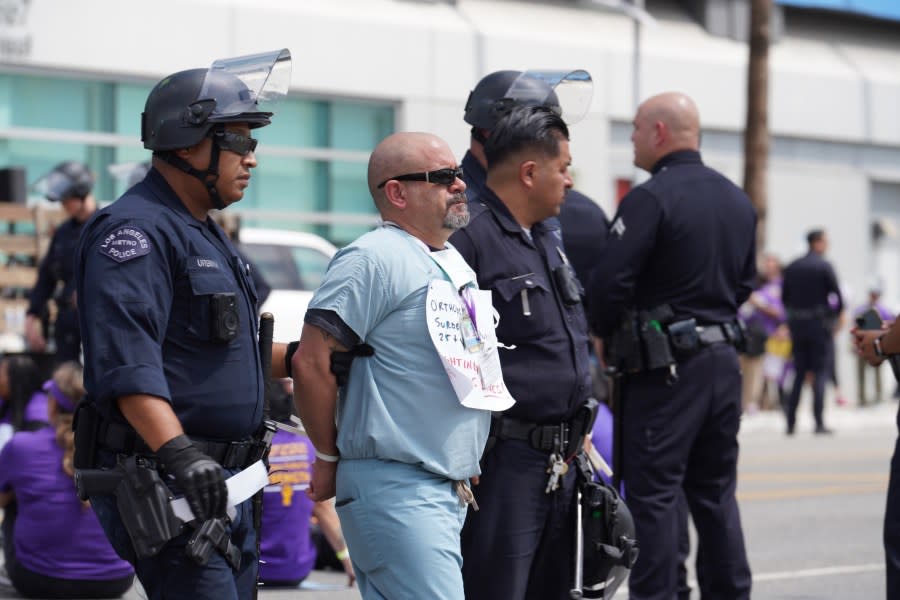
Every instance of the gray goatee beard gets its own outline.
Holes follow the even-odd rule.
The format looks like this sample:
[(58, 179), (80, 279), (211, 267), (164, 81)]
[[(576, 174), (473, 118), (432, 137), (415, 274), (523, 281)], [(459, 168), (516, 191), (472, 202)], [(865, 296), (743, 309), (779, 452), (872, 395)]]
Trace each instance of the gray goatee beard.
[[(448, 203), (448, 209), (443, 222), (443, 228), (456, 231), (464, 227), (468, 224), (470, 217), (467, 206), (467, 200), (465, 194), (460, 194), (453, 197)], [(453, 208), (461, 203), (466, 209), (462, 212), (456, 212)]]

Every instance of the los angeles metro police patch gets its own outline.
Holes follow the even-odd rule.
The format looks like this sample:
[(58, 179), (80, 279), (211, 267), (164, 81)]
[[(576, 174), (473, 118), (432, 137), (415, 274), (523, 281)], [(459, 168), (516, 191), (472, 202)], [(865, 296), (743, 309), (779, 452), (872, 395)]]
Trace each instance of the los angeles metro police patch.
[(132, 226), (124, 226), (114, 230), (107, 234), (99, 248), (100, 253), (107, 256), (120, 263), (148, 254), (150, 250), (149, 240), (141, 230)]

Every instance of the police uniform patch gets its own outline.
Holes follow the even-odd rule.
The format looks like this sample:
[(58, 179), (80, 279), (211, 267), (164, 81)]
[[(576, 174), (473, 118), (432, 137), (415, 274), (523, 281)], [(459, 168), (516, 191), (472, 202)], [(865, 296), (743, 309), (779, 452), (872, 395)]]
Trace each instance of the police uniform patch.
[(106, 235), (99, 249), (100, 253), (120, 263), (149, 254), (151, 248), (147, 236), (138, 228), (131, 226), (123, 226), (113, 230)]

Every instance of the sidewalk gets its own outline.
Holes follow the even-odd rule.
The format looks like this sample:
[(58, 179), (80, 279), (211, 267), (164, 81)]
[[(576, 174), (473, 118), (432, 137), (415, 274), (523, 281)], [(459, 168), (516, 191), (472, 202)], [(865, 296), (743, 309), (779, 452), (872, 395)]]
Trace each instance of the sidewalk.
[[(889, 399), (873, 405), (858, 407), (853, 399), (846, 406), (837, 406), (832, 395), (826, 398), (824, 417), (825, 425), (839, 435), (843, 432), (857, 432), (871, 430), (882, 430), (886, 428), (896, 431), (898, 404), (897, 400)], [(740, 436), (762, 432), (778, 432), (784, 434), (786, 427), (785, 416), (780, 409), (745, 414), (742, 418)], [(802, 397), (797, 413), (796, 435), (810, 435), (814, 429), (814, 420), (812, 414), (811, 399), (807, 394)]]

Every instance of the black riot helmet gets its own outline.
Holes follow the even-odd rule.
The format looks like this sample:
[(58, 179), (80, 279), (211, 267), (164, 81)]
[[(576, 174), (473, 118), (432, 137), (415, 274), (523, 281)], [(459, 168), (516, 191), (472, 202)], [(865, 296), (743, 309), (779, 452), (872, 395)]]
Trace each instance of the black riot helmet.
[(546, 104), (549, 108), (559, 110), (558, 100), (550, 87), (540, 80), (533, 80), (533, 94), (531, 98), (518, 100), (508, 97), (507, 93), (515, 81), (522, 75), (522, 71), (510, 70), (502, 70), (490, 74), (482, 78), (470, 93), (465, 107), (464, 120), (472, 126), (482, 129), (492, 130), (500, 119), (516, 104)]
[[(273, 113), (260, 111), (251, 97), (251, 92), (239, 78), (225, 71), (210, 71), (206, 69), (192, 69), (173, 74), (160, 81), (149, 94), (142, 117), (142, 140), (145, 148), (155, 151), (167, 151), (191, 147), (201, 142), (218, 123), (247, 122), (251, 129), (269, 125)], [(229, 106), (248, 110), (228, 110)], [(204, 85), (206, 93), (201, 95)]]
[(77, 161), (67, 161), (57, 165), (50, 171), (37, 180), (31, 188), (42, 194), (50, 201), (57, 202), (69, 198), (78, 198), (83, 199), (90, 194), (95, 181), (94, 177), (86, 165)]
[(570, 125), (581, 119), (588, 110), (592, 94), (592, 79), (585, 70), (567, 71), (526, 71), (504, 70), (492, 73), (481, 79), (470, 94), (465, 107), (464, 120), (473, 126), (473, 132), (478, 129), (492, 130), (500, 119), (516, 106), (529, 105), (545, 106), (562, 117)]
[(289, 86), (291, 57), (287, 48), (277, 51), (214, 61), (210, 69), (194, 69), (178, 72), (168, 76), (156, 84), (148, 96), (141, 121), (141, 138), (145, 147), (174, 166), (203, 181), (217, 208), (224, 208), (215, 188), (218, 172), (219, 143), (213, 143), (210, 165), (207, 171), (197, 171), (172, 151), (194, 146), (205, 138), (223, 132), (226, 123), (245, 123), (252, 129), (269, 125), (273, 113), (262, 110), (259, 104), (285, 95)]
[[(628, 507), (613, 487), (601, 481), (580, 479), (579, 483), (581, 487), (580, 508), (583, 539), (583, 571), (582, 590), (572, 590), (571, 597), (611, 599), (628, 574), (637, 559), (639, 551), (633, 518)], [(587, 473), (584, 456), (576, 457), (581, 474)]]

